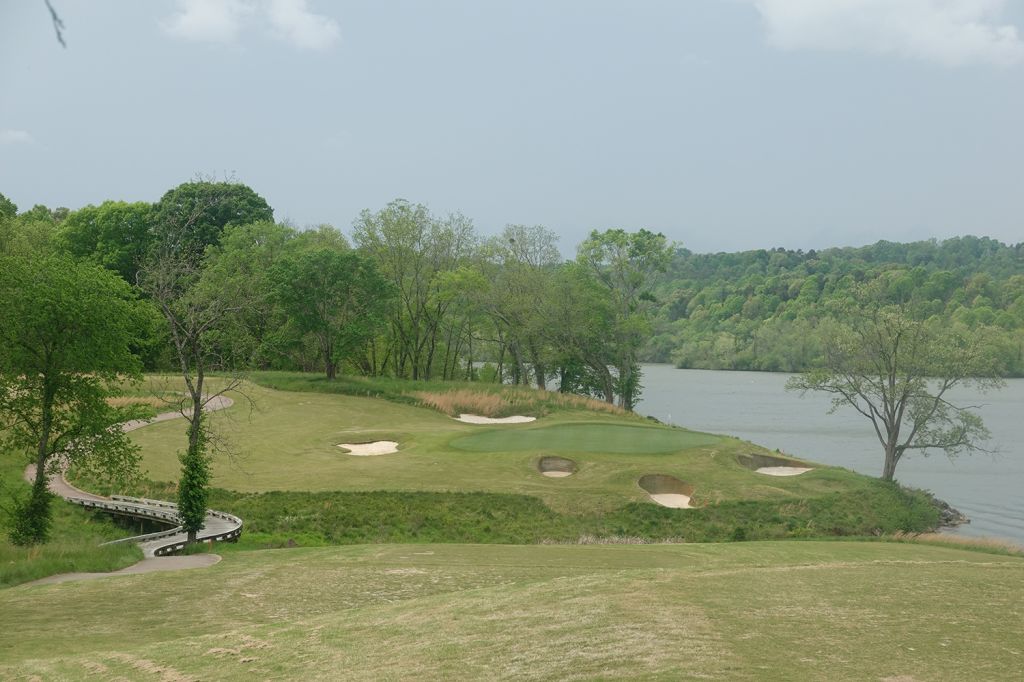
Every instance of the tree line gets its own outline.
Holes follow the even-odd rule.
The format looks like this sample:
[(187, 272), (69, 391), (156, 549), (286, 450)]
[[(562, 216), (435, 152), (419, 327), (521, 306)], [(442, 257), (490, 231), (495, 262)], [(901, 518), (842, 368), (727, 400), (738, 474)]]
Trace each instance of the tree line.
[(555, 232), (541, 226), (512, 225), (485, 239), (463, 214), (435, 215), (424, 206), (401, 200), (359, 214), (349, 239), (330, 224), (304, 230), (276, 221), (268, 202), (242, 183), (200, 180), (175, 187), (154, 203), (108, 201), (74, 211), (36, 206), (24, 212), (0, 196), (0, 449), (33, 454), (37, 472), (30, 496), (16, 502), (12, 539), (22, 544), (45, 541), (50, 520), (46, 475), (71, 464), (122, 480), (137, 471), (138, 453), (119, 427), (134, 411), (108, 403), (118, 385), (148, 370), (176, 373), (187, 388), (177, 405), (189, 422), (177, 497), (183, 526), (193, 540), (205, 517), (211, 452), (204, 411), (213, 399), (240, 386), (242, 371), (257, 369), (321, 370), (330, 381), (342, 371), (423, 380), (507, 381), (593, 396), (632, 410), (641, 391), (640, 359), (670, 354), (682, 365), (753, 369), (812, 369), (791, 388), (825, 391), (871, 420), (887, 457), (883, 477), (890, 480), (903, 453), (913, 450), (973, 451), (987, 434), (979, 418), (944, 397), (956, 385), (999, 386), (998, 376), (1020, 371), (1024, 306), (1021, 248), (977, 238), (804, 253), (780, 250), (696, 255), (645, 229), (593, 231), (568, 261), (561, 257)]
[[(592, 233), (572, 260), (562, 259), (556, 233), (541, 226), (508, 225), (499, 235), (483, 238), (462, 214), (434, 215), (427, 207), (402, 200), (360, 214), (351, 228), (351, 240), (330, 224), (303, 230), (275, 220), (269, 203), (244, 184), (203, 180), (181, 184), (153, 203), (110, 201), (73, 211), (37, 206), (21, 213), (5, 198), (0, 213), (0, 254), (35, 258), (48, 253), (98, 265), (122, 277), (150, 307), (154, 322), (138, 350), (148, 371), (179, 368), (174, 324), (158, 322), (169, 311), (160, 298), (186, 293), (193, 307), (215, 300), (221, 312), (203, 333), (209, 367), (322, 371), (331, 379), (340, 371), (407, 378), (507, 381), (584, 394), (632, 408), (641, 390), (639, 360), (650, 333), (654, 299), (650, 288), (673, 254), (664, 235), (615, 229)], [(174, 261), (176, 272), (172, 277), (166, 264)]]
[(883, 241), (861, 248), (836, 248), (819, 251), (757, 250), (735, 253), (697, 254), (679, 248), (653, 288), (658, 301), (653, 334), (641, 355), (647, 361), (671, 362), (687, 368), (753, 370), (798, 372), (818, 366), (826, 359), (826, 324), (839, 320), (835, 311), (848, 309), (864, 286), (873, 288), (877, 305), (909, 305), (922, 315), (971, 332), (984, 332), (998, 352), (1005, 375), (1024, 376), (1024, 244), (1008, 245), (992, 239), (967, 236), (940, 241), (932, 240), (902, 244)]
[(32, 454), (36, 473), (30, 496), (14, 499), (12, 541), (23, 545), (46, 541), (51, 515), (47, 478), (70, 464), (122, 482), (137, 473), (138, 453), (118, 425), (136, 413), (110, 404), (121, 383), (140, 379), (143, 369), (180, 375), (186, 390), (175, 405), (189, 421), (177, 496), (180, 522), (193, 542), (205, 519), (212, 451), (205, 413), (212, 400), (241, 386), (241, 372), (252, 369), (321, 370), (330, 381), (343, 371), (416, 380), (449, 379), (532, 382), (542, 388), (557, 377), (559, 390), (597, 396), (631, 410), (640, 391), (639, 354), (650, 328), (651, 284), (672, 253), (664, 236), (643, 230), (592, 232), (572, 261), (562, 261), (554, 232), (538, 226), (507, 226), (499, 236), (483, 239), (464, 215), (435, 216), (424, 206), (397, 199), (378, 211), (364, 211), (353, 225), (352, 242), (329, 224), (305, 230), (275, 221), (268, 202), (242, 183), (201, 180), (174, 187), (155, 203), (108, 201), (73, 211), (36, 206), (23, 212), (0, 194), (0, 449)]

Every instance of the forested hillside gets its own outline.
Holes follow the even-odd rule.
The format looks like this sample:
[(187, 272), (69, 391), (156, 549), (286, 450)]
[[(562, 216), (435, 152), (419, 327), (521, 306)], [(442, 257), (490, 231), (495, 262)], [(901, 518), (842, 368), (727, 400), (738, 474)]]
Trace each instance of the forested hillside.
[[(507, 225), (497, 236), (482, 236), (467, 215), (433, 215), (425, 206), (399, 200), (356, 217), (348, 237), (328, 224), (304, 230), (276, 221), (270, 204), (241, 183), (198, 181), (172, 188), (154, 203), (110, 201), (72, 211), (38, 206), (21, 212), (0, 194), (0, 257), (36, 259), (49, 253), (104, 267), (134, 285), (144, 303), (160, 303), (159, 275), (178, 282), (162, 292), (195, 315), (211, 315), (198, 345), (214, 370), (295, 369), (424, 379), (485, 380), (551, 386), (631, 407), (642, 390), (639, 361), (662, 361), (695, 368), (795, 371), (813, 367), (820, 357), (822, 322), (835, 319), (867, 289), (883, 293), (870, 304), (909, 303), (915, 313), (971, 330), (986, 328), (1007, 375), (1024, 376), (1024, 247), (976, 237), (803, 252), (781, 249), (697, 255), (649, 231), (596, 230), (581, 245), (559, 244), (557, 233), (542, 226)], [(169, 330), (157, 305), (151, 305), (152, 328), (141, 351), (148, 369), (163, 370), (176, 367)]]
[(992, 326), (1008, 375), (1024, 376), (1024, 244), (1009, 246), (989, 238), (966, 236), (940, 241), (933, 240), (908, 243), (881, 242), (858, 248), (833, 248), (820, 251), (758, 250), (735, 253), (697, 254), (679, 248), (655, 288), (658, 307), (653, 338), (645, 349), (644, 358), (690, 368), (796, 371), (811, 367), (821, 354), (818, 327), (854, 296), (858, 286), (873, 281), (882, 284), (890, 303), (912, 303), (917, 310), (972, 329)]

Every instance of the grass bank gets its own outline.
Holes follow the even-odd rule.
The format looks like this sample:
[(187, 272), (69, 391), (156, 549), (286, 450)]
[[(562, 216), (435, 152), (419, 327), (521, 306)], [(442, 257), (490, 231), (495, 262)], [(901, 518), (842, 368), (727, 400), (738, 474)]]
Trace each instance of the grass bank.
[[(116, 570), (132, 564), (142, 559), (142, 551), (134, 544), (121, 544), (101, 547), (100, 543), (132, 534), (115, 525), (107, 516), (80, 508), (55, 498), (52, 503), (53, 521), (50, 542), (29, 548), (12, 545), (8, 538), (10, 519), (7, 513), (0, 512), (0, 588), (6, 587), (60, 573), (73, 572), (104, 572)], [(23, 467), (18, 458), (5, 453), (0, 460), (0, 493), (4, 498), (3, 506), (8, 509), (14, 496), (27, 495), (29, 487), (21, 478)]]
[(1019, 645), (1024, 633), (1019, 596), (1024, 589), (1024, 560), (939, 547), (885, 543), (786, 542), (626, 546), (386, 545), (232, 553), (212, 568), (185, 572), (114, 577), (90, 582), (16, 588), (0, 592), (0, 678), (78, 679), (159, 676), (165, 679), (652, 679), (918, 680), (1019, 679), (1024, 670)]

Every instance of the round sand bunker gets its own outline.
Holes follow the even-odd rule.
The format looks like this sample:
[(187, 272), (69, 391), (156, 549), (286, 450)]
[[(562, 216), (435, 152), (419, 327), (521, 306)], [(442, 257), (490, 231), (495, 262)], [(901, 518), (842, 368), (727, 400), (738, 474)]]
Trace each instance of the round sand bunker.
[(639, 478), (638, 485), (645, 490), (653, 501), (665, 507), (684, 509), (692, 508), (691, 500), (693, 493), (693, 486), (672, 476), (660, 474), (649, 474)]
[(477, 424), (508, 424), (527, 423), (535, 421), (537, 417), (525, 416), (512, 416), (500, 418), (493, 418), (469, 414), (461, 414), (455, 419), (464, 423)]
[(537, 466), (538, 469), (542, 475), (553, 478), (562, 478), (570, 476), (576, 472), (577, 466), (574, 461), (563, 457), (546, 456), (539, 459)]
[(347, 450), (347, 454), (355, 456), (372, 456), (390, 454), (398, 452), (398, 443), (394, 441), (376, 441), (364, 443), (347, 443), (339, 444), (338, 447)]

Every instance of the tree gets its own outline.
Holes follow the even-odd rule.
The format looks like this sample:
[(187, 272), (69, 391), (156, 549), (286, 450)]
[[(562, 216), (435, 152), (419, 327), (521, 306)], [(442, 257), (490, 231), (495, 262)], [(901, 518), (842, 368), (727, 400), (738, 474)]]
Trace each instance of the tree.
[(165, 251), (187, 253), (194, 260), (199, 261), (208, 246), (218, 244), (225, 228), (232, 225), (240, 225), (273, 220), (273, 210), (262, 197), (246, 185), (235, 182), (218, 182), (201, 180), (185, 183), (165, 193), (154, 207), (153, 225), (156, 239)]
[(364, 348), (383, 324), (393, 296), (392, 286), (380, 273), (372, 261), (351, 251), (341, 252), (332, 248), (321, 247), (284, 258), (273, 268), (270, 275), (275, 299), (282, 307), (289, 320), (301, 334), (314, 336), (327, 377), (331, 381), (336, 377), (339, 364)]
[(246, 302), (236, 315), (231, 315), (216, 331), (214, 342), (219, 348), (219, 354), (231, 367), (251, 366), (263, 369), (271, 367), (283, 354), (275, 332), (286, 326), (284, 316), (273, 301), (270, 273), (274, 265), (286, 254), (296, 250), (298, 233), (291, 227), (271, 222), (260, 222), (251, 224), (226, 227), (220, 244), (208, 249), (202, 277), (204, 288), (230, 300)]
[(146, 318), (130, 286), (114, 274), (99, 267), (54, 256), (36, 258), (0, 258), (0, 414), (7, 425), (0, 445), (21, 452), (32, 451), (37, 470), (29, 500), (19, 506), (11, 539), (20, 545), (45, 542), (50, 522), (50, 497), (47, 487), (48, 476), (59, 463), (85, 467), (121, 482), (135, 473), (138, 453), (117, 424), (135, 416), (130, 410), (110, 408), (105, 399), (116, 394), (115, 387), (120, 381), (139, 377), (141, 365), (131, 349), (139, 340)]
[(608, 340), (615, 348), (619, 405), (628, 410), (632, 410), (640, 391), (638, 358), (639, 352), (650, 330), (650, 305), (654, 300), (651, 290), (655, 273), (664, 272), (672, 256), (672, 248), (667, 243), (665, 236), (642, 229), (631, 234), (621, 229), (611, 229), (604, 232), (593, 231), (579, 247), (577, 260), (606, 288), (612, 297), (615, 320), (612, 336)]
[(529, 384), (530, 372), (526, 369), (529, 362), (539, 389), (545, 389), (550, 356), (547, 330), (551, 321), (548, 308), (555, 300), (551, 291), (554, 281), (554, 274), (561, 259), (557, 247), (557, 235), (543, 226), (508, 225), (501, 234), (485, 242), (482, 249), (483, 262), (481, 266), (485, 274), (485, 286), (479, 289), (483, 304), (495, 328), (499, 345), (499, 358), (503, 359), (506, 350), (511, 354), (513, 383)]
[(842, 321), (825, 326), (823, 366), (791, 379), (787, 385), (788, 390), (825, 392), (832, 395), (832, 412), (844, 406), (852, 408), (870, 422), (884, 452), (883, 480), (892, 481), (898, 464), (907, 452), (917, 449), (927, 456), (929, 449), (941, 450), (951, 457), (960, 453), (977, 451), (989, 435), (980, 417), (967, 406), (956, 405), (950, 391), (958, 386), (974, 386), (983, 390), (1001, 386), (999, 362), (986, 330), (970, 330), (937, 318), (924, 319), (906, 305), (880, 305), (863, 291), (858, 305), (848, 306), (841, 316)]
[(60, 226), (57, 236), (58, 246), (77, 258), (89, 260), (118, 273), (128, 282), (135, 283), (137, 279), (137, 272), (150, 248), (152, 239), (151, 230), (153, 205), (145, 202), (130, 203), (115, 201), (105, 201), (99, 207), (90, 205), (70, 213)]
[[(248, 304), (250, 292), (240, 289), (221, 289), (217, 278), (204, 277), (203, 261), (192, 248), (186, 246), (196, 233), (196, 225), (219, 213), (218, 202), (228, 200), (230, 193), (211, 193), (192, 205), (190, 212), (173, 211), (165, 214), (166, 222), (159, 225), (158, 240), (139, 274), (139, 285), (160, 310), (166, 322), (174, 357), (188, 394), (180, 412), (187, 420), (187, 448), (181, 456), (182, 474), (179, 484), (179, 514), (190, 544), (194, 542), (204, 523), (210, 473), (209, 433), (204, 412), (211, 400), (240, 387), (241, 375), (231, 373), (233, 357), (224, 355), (216, 340), (235, 324), (235, 319)], [(209, 391), (206, 380), (208, 372), (225, 369), (230, 372), (215, 391)]]
[(438, 348), (439, 332), (451, 302), (449, 298), (440, 295), (441, 273), (456, 269), (475, 247), (475, 238), (471, 221), (457, 213), (442, 220), (433, 217), (425, 206), (412, 204), (403, 200), (395, 200), (376, 214), (364, 210), (354, 225), (353, 238), (360, 251), (374, 260), (382, 273), (395, 287), (398, 294), (390, 314), (395, 374), (416, 379), (430, 379)]
[(0, 256), (19, 256), (28, 258), (54, 253), (55, 239), (60, 223), (68, 213), (67, 209), (61, 208), (52, 210), (45, 206), (37, 205), (27, 211), (14, 216), (15, 204), (8, 202), (4, 204), (0, 201)]

